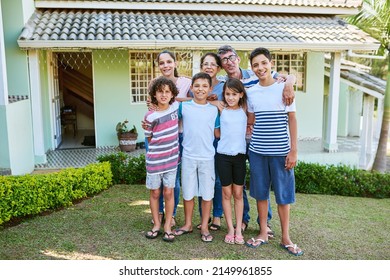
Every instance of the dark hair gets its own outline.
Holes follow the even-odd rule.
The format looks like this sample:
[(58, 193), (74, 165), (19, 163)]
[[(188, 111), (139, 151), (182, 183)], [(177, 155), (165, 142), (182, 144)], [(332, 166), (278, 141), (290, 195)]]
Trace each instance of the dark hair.
[[(158, 54), (157, 57), (157, 63), (159, 63), (159, 59), (162, 54), (168, 54), (176, 63), (176, 59), (175, 54), (167, 50), (164, 50)], [(175, 77), (179, 77), (179, 75), (176, 66), (174, 70), (174, 75)]]
[(237, 53), (235, 49), (229, 45), (224, 45), (220, 47), (217, 52), (219, 56), (224, 54), (228, 52), (232, 52), (237, 55)]
[(238, 93), (243, 93), (242, 99), (241, 97), (238, 103), (238, 105), (241, 107), (245, 107), (247, 103), (247, 96), (245, 88), (243, 84), (239, 79), (234, 78), (230, 78), (224, 83), (223, 92), (223, 99), (222, 99), (226, 104), (225, 93), (226, 88), (228, 88)]
[(265, 48), (260, 47), (253, 50), (250, 55), (250, 62), (252, 66), (252, 62), (253, 58), (259, 55), (264, 55), (270, 61), (272, 60), (272, 56), (269, 50)]
[(211, 52), (209, 52), (205, 54), (201, 57), (200, 61), (200, 65), (202, 68), (202, 65), (204, 61), (204, 60), (207, 56), (211, 56), (215, 59), (218, 66), (222, 68), (222, 65), (220, 57), (215, 53)]
[(196, 80), (200, 79), (204, 79), (208, 80), (208, 82), (211, 88), (212, 84), (212, 80), (209, 74), (202, 72), (200, 72), (196, 74), (192, 77), (192, 80), (191, 85), (193, 85)]
[(163, 87), (167, 85), (172, 93), (172, 97), (169, 103), (170, 104), (174, 103), (175, 98), (178, 94), (178, 90), (174, 82), (166, 77), (160, 76), (154, 80), (149, 90), (149, 94), (151, 98), (151, 103), (157, 105), (158, 105), (158, 102), (155, 96), (156, 93), (163, 90)]

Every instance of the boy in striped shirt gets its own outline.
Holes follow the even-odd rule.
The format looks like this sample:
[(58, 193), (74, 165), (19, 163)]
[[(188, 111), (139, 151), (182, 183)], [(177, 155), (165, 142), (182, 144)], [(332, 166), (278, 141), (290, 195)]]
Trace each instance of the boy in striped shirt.
[(178, 93), (176, 85), (170, 80), (164, 77), (160, 77), (155, 80), (150, 89), (151, 102), (157, 106), (158, 110), (151, 110), (147, 112), (144, 119), (149, 125), (145, 131), (145, 136), (148, 140), (148, 150), (146, 156), (146, 169), (147, 173), (146, 182), (146, 186), (150, 191), (150, 207), (154, 224), (153, 228), (145, 234), (146, 238), (153, 239), (160, 235), (161, 222), (159, 218), (159, 200), (161, 189), (161, 183), (163, 183), (163, 194), (165, 202), (165, 219), (163, 240), (169, 242), (174, 241), (174, 235), (171, 230), (171, 223), (174, 205), (174, 199), (173, 192), (175, 184), (179, 153), (178, 138), (178, 103), (174, 101)]
[(283, 103), (283, 92), (284, 84), (275, 82), (271, 74), (271, 54), (266, 48), (256, 48), (250, 55), (251, 68), (259, 79), (259, 83), (247, 90), (248, 102), (248, 125), (252, 131), (252, 137), (249, 147), (250, 175), (250, 195), (257, 200), (257, 206), (260, 223), (260, 230), (259, 235), (247, 241), (247, 246), (254, 248), (268, 243), (267, 222), (268, 202), (271, 183), (274, 191), (281, 224), (282, 236), (280, 246), (295, 256), (299, 256), (304, 253), (297, 245), (292, 243), (289, 234), (289, 226), (290, 204), (295, 202), (295, 188), (294, 167), (297, 162), (297, 127), (295, 102), (288, 106)]

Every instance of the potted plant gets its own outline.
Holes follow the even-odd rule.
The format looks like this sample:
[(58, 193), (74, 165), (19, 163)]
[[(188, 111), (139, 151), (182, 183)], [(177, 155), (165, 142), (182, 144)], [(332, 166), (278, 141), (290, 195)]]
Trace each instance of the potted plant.
[(127, 124), (128, 126), (128, 121), (126, 118), (126, 120), (122, 122), (118, 122), (116, 126), (117, 138), (118, 136), (120, 150), (124, 152), (129, 152), (134, 151), (136, 147), (136, 143), (138, 136), (137, 130), (134, 124), (132, 128), (133, 129), (128, 129)]

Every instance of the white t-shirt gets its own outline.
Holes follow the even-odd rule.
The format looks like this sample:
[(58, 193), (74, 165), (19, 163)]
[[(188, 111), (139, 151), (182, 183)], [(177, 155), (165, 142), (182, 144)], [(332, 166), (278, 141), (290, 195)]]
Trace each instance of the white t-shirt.
[(276, 82), (271, 85), (264, 87), (259, 84), (247, 89), (248, 105), (248, 113), (255, 113), (255, 121), (251, 141), (249, 147), (250, 151), (264, 155), (280, 156), (287, 155), (290, 149), (288, 125), (288, 112), (296, 112), (295, 100), (290, 106), (284, 105), (282, 96), (283, 96), (284, 83), (278, 83)]
[(214, 137), (214, 129), (219, 127), (219, 119), (217, 107), (208, 103), (204, 105), (202, 104), (198, 104), (192, 100), (188, 101), (182, 102), (179, 108), (179, 118), (182, 118), (183, 128), (183, 152), (182, 157), (190, 158), (200, 160), (209, 160), (214, 159), (215, 149), (213, 145)]
[(233, 156), (239, 154), (246, 154), (246, 141), (245, 136), (246, 134), (247, 116), (245, 112), (242, 108), (236, 109), (238, 110), (225, 109), (221, 112), (220, 119), (220, 128), (221, 134), (220, 139), (218, 143), (217, 152), (220, 154), (230, 155)]

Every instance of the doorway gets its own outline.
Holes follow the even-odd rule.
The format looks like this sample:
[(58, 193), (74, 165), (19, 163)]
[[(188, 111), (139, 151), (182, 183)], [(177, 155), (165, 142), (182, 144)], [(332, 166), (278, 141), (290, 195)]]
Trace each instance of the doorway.
[[(60, 102), (60, 115), (61, 143), (56, 147), (59, 149), (95, 148), (94, 100), (92, 63), (92, 54), (89, 52), (59, 52), (53, 54), (57, 70), (58, 84), (58, 90)], [(54, 79), (57, 76), (53, 75)]]

